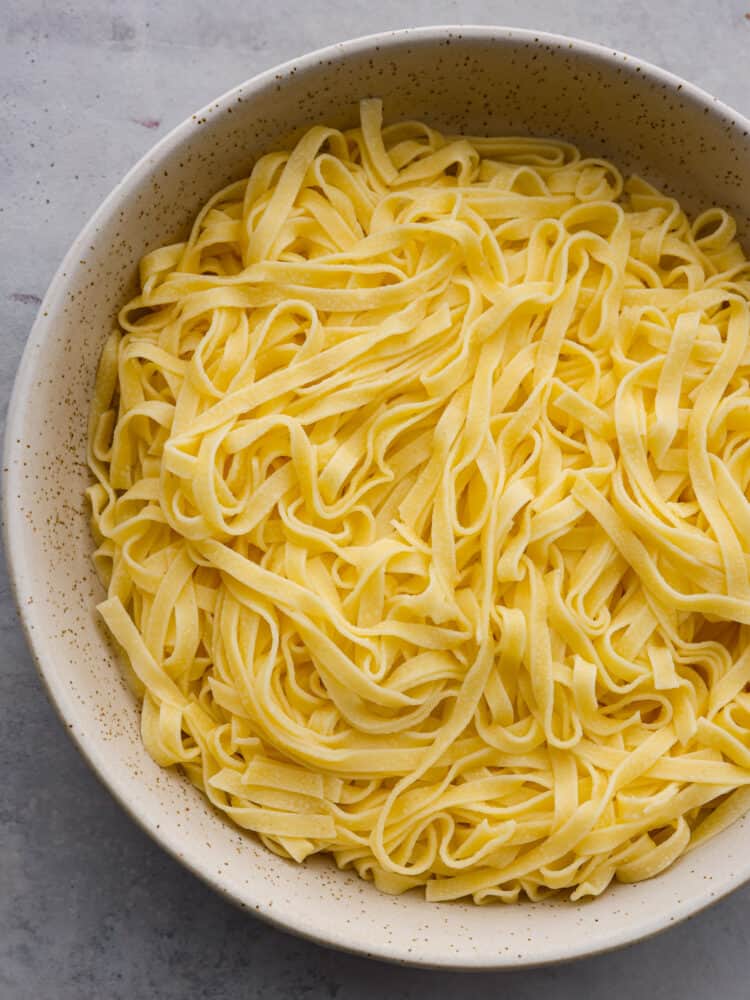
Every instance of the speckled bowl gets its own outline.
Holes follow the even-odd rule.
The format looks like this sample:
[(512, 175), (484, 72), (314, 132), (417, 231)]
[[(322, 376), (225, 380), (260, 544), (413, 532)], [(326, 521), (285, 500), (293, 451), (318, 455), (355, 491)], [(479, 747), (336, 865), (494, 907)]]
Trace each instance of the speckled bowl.
[(82, 495), (88, 479), (84, 458), (87, 415), (97, 357), (118, 308), (133, 286), (138, 258), (148, 249), (180, 237), (197, 209), (219, 187), (248, 173), (254, 158), (315, 122), (352, 125), (361, 96), (382, 95), (387, 119), (421, 118), (451, 130), (478, 133), (521, 133), (563, 137), (662, 183), (691, 209), (717, 202), (734, 212), (747, 235), (750, 219), (750, 123), (693, 86), (623, 54), (567, 38), (500, 28), (439, 27), (396, 32), (340, 44), (267, 72), (234, 89), (176, 128), (133, 168), (82, 230), (49, 288), (25, 351), (8, 416), (5, 491), (6, 540), (20, 615), (50, 695), (74, 739), (96, 772), (144, 829), (195, 873), (240, 905), (282, 927), (330, 945), (404, 963), (472, 969), (542, 964), (597, 952), (649, 935), (699, 910), (750, 877), (747, 821), (743, 819), (651, 882), (614, 888), (585, 906), (557, 902), (509, 907), (426, 903), (419, 894), (391, 898), (321, 858), (299, 867), (280, 859), (218, 817), (181, 775), (160, 770), (145, 753), (139, 737), (138, 709), (96, 619), (94, 605), (102, 593), (91, 566), (87, 512)]

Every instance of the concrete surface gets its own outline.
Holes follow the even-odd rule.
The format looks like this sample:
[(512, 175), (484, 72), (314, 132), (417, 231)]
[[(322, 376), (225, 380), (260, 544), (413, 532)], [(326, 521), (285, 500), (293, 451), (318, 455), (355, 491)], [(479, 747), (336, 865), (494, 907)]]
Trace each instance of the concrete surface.
[[(750, 886), (671, 932), (620, 952), (558, 968), (499, 975), (452, 975), (394, 968), (329, 951), (282, 934), (236, 911), (181, 868), (141, 833), (92, 776), (65, 734), (43, 692), (22, 637), (2, 569), (0, 592), (0, 991), (1, 1000), (107, 998), (346, 998), (407, 1000), (428, 995), (454, 1000), (495, 996), (557, 1000), (577, 998), (676, 1000), (686, 997), (737, 1000), (750, 996)], [(15, 369), (36, 308), (57, 263), (80, 226), (126, 169), (160, 136), (207, 100), (260, 70), (323, 44), (383, 29), (430, 23), (497, 23), (564, 32), (628, 50), (689, 78), (746, 113), (750, 113), (750, 0), (541, 0), (478, 2), (450, 0), (382, 0), (376, 3), (309, 0), (192, 0), (75, 0), (71, 3), (0, 0), (0, 304), (0, 405), (4, 413)]]

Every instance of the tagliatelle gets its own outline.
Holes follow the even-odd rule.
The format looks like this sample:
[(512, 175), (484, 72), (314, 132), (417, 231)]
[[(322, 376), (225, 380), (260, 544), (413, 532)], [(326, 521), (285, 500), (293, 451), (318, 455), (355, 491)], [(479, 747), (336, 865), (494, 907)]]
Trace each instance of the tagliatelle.
[(100, 613), (127, 655), (142, 702), (142, 739), (159, 765), (180, 765), (216, 807), (286, 858), (325, 852), (390, 893), (424, 885), (428, 899), (515, 900), (564, 889), (572, 899), (599, 894), (612, 881), (649, 879), (746, 808), (750, 776), (750, 269), (727, 213), (713, 208), (690, 223), (677, 203), (636, 177), (624, 183), (615, 166), (551, 139), (451, 137), (414, 121), (382, 127), (380, 102), (364, 101), (359, 129), (312, 128), (292, 151), (263, 156), (249, 177), (217, 193), (200, 213), (186, 242), (154, 250), (141, 261), (140, 292), (124, 309), (102, 356), (91, 420), (92, 505), (98, 567), (110, 590)]

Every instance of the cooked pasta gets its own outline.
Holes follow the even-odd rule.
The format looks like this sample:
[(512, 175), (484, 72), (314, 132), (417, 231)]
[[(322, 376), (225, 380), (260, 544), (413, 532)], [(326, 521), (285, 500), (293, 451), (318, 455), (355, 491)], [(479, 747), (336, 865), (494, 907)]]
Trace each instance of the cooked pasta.
[(311, 128), (292, 150), (260, 157), (249, 177), (218, 192), (199, 213), (187, 241), (150, 251), (140, 263), (140, 292), (123, 309), (102, 356), (92, 409), (89, 457), (96, 563), (109, 594), (98, 610), (127, 657), (142, 704), (142, 738), (158, 765), (179, 765), (219, 810), (287, 859), (324, 852), (389, 893), (423, 885), (428, 900), (516, 901), (562, 890), (573, 900), (601, 893), (613, 879), (630, 882), (652, 877), (745, 809), (750, 780), (750, 270), (729, 215), (715, 207), (690, 222), (678, 203), (635, 176), (624, 182), (616, 167), (557, 140), (447, 136), (418, 121), (383, 126), (380, 101), (366, 100), (356, 129)]

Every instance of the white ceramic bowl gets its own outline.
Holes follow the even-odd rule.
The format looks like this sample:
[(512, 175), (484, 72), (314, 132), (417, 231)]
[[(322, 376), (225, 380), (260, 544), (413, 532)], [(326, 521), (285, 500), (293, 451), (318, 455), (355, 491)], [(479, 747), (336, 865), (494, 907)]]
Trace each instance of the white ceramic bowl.
[(418, 118), (457, 132), (557, 135), (664, 184), (691, 209), (718, 202), (735, 213), (747, 236), (750, 225), (750, 123), (693, 86), (628, 56), (568, 38), (497, 28), (436, 28), (396, 32), (337, 45), (265, 73), (224, 95), (170, 133), (118, 185), (77, 238), (48, 290), (23, 356), (8, 416), (5, 492), (7, 547), (21, 618), (50, 695), (80, 749), (107, 786), (145, 830), (200, 877), (239, 904), (284, 928), (327, 944), (399, 962), (470, 969), (542, 964), (600, 951), (646, 936), (704, 907), (750, 877), (745, 818), (650, 882), (616, 886), (585, 906), (559, 902), (485, 907), (428, 904), (416, 893), (393, 899), (322, 859), (298, 866), (280, 859), (218, 817), (183, 777), (159, 769), (145, 753), (139, 737), (138, 711), (94, 614), (101, 591), (90, 564), (91, 546), (83, 492), (88, 480), (83, 447), (96, 360), (115, 314), (133, 285), (137, 261), (145, 250), (178, 238), (200, 205), (223, 184), (246, 175), (257, 153), (286, 142), (312, 122), (352, 125), (361, 96), (382, 95), (387, 119)]

